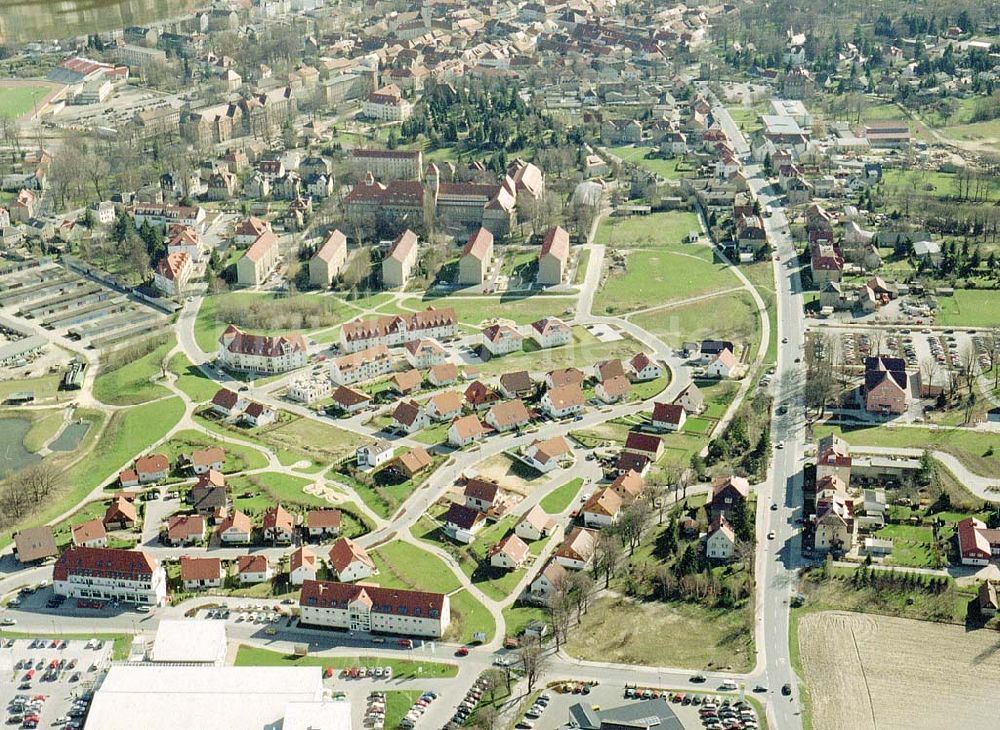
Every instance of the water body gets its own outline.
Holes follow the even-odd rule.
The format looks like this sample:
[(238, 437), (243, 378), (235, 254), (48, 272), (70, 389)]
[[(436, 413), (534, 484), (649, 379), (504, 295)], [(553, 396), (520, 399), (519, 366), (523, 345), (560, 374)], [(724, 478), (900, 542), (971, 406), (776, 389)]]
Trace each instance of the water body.
[(76, 421), (67, 425), (57, 438), (49, 444), (49, 448), (54, 451), (61, 451), (66, 452), (75, 450), (79, 445), (91, 426), (91, 421)]
[(209, 0), (0, 0), (0, 42), (5, 43), (51, 40), (104, 32), (181, 16), (207, 4)]
[(0, 422), (0, 480), (40, 460), (39, 456), (27, 450), (24, 446), (24, 438), (32, 426), (32, 422), (28, 419), (22, 418), (2, 418)]

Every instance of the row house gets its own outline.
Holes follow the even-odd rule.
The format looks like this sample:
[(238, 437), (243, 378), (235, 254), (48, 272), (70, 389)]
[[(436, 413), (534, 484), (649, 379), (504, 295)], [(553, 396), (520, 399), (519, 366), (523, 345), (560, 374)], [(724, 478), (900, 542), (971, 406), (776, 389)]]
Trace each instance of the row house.
[(341, 348), (348, 353), (353, 353), (375, 346), (398, 346), (414, 340), (431, 338), (441, 340), (453, 337), (458, 334), (458, 323), (454, 309), (450, 308), (436, 309), (430, 306), (426, 311), (405, 315), (392, 315), (366, 320), (360, 319), (344, 324), (341, 329)]

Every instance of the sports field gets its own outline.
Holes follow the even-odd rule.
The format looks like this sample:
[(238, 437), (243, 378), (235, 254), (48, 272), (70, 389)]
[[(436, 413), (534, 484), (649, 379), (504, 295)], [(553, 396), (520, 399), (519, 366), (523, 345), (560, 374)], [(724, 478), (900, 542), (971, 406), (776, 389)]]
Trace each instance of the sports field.
[(36, 100), (39, 107), (48, 94), (52, 91), (52, 87), (45, 85), (24, 85), (19, 83), (15, 85), (0, 84), (0, 116), (11, 118), (18, 118), (34, 111)]

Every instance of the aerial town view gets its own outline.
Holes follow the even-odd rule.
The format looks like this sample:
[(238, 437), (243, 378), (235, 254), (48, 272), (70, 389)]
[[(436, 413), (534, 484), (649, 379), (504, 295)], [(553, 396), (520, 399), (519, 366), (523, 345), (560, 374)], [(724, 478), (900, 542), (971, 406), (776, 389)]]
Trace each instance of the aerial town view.
[(100, 730), (988, 730), (1000, 726), (1000, 11), (994, 3), (631, 0), (0, 0), (0, 722), (4, 727)]

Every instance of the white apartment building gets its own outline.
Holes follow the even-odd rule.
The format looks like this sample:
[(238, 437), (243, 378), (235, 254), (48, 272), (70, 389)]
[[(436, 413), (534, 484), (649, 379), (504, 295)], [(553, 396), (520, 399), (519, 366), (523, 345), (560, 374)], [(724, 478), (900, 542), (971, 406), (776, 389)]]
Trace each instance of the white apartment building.
[(163, 605), (167, 597), (167, 584), (165, 571), (158, 560), (141, 551), (103, 548), (70, 547), (61, 555), (53, 570), (53, 586), (55, 594), (67, 597), (100, 600), (110, 600), (156, 606)]
[(220, 337), (218, 359), (224, 367), (233, 370), (265, 374), (275, 374), (289, 371), (306, 365), (307, 353), (306, 343), (300, 334), (269, 336), (247, 334), (234, 325), (230, 325)]
[(300, 624), (341, 628), (353, 631), (376, 632), (435, 638), (441, 638), (450, 623), (450, 600), (445, 594), (333, 582), (305, 580), (300, 595)]
[(329, 369), (330, 379), (338, 385), (348, 385), (358, 382), (369, 380), (391, 372), (392, 368), (392, 359), (388, 348), (384, 345), (378, 345), (340, 357), (330, 361)]

